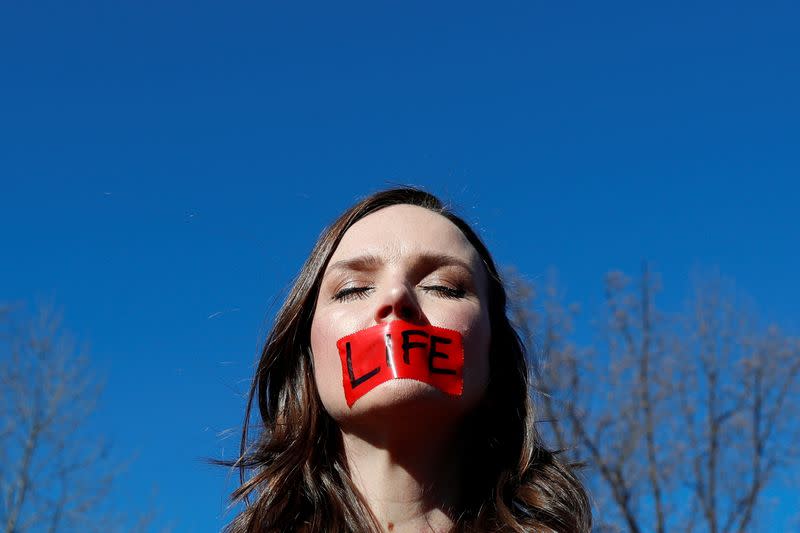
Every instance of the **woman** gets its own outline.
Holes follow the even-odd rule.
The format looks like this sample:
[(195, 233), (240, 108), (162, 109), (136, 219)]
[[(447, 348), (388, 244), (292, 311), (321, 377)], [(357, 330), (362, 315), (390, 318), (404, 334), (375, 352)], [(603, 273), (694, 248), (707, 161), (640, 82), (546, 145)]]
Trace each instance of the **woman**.
[[(239, 467), (242, 483), (231, 498), (248, 504), (227, 528), (227, 532), (296, 531), (406, 532), (493, 531), (589, 532), (591, 519), (587, 495), (573, 472), (545, 447), (534, 425), (524, 348), (506, 316), (506, 294), (489, 252), (472, 229), (431, 194), (410, 187), (377, 192), (350, 208), (322, 233), (277, 316), (262, 353), (250, 391), (238, 461), (223, 464)], [(249, 416), (256, 401), (264, 428), (254, 441), (248, 436)]]

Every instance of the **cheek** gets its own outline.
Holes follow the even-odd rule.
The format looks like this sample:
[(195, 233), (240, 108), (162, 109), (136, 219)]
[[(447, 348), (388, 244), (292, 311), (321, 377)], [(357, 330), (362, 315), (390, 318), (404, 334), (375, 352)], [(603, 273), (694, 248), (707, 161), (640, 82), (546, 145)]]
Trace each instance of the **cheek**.
[(465, 368), (464, 373), (464, 396), (468, 403), (477, 403), (483, 396), (488, 385), (489, 373), (489, 353), (491, 334), (488, 317), (483, 313), (464, 329)]
[(346, 406), (342, 384), (342, 374), (341, 363), (336, 346), (336, 341), (351, 332), (349, 323), (346, 317), (338, 316), (329, 316), (324, 313), (316, 313), (312, 323), (310, 339), (314, 368), (314, 376), (318, 392), (324, 406), (328, 412), (332, 414)]

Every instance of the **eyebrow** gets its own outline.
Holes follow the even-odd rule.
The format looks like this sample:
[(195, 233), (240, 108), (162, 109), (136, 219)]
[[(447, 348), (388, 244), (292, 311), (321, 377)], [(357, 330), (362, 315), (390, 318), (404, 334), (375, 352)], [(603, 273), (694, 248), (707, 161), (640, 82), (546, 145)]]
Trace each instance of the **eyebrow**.
[[(415, 263), (415, 268), (431, 270), (445, 266), (458, 266), (464, 268), (469, 274), (474, 276), (473, 268), (468, 263), (461, 259), (448, 254), (434, 253), (424, 253), (413, 256), (413, 261)], [(383, 266), (384, 260), (377, 256), (369, 254), (338, 261), (330, 265), (326, 273), (336, 270), (367, 272), (372, 272)]]

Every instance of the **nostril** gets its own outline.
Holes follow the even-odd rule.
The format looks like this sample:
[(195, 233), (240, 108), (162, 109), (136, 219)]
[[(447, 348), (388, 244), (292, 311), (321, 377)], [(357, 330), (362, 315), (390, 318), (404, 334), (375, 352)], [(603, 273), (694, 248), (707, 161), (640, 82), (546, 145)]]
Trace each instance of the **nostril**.
[(390, 306), (386, 306), (381, 308), (380, 308), (377, 315), (378, 319), (384, 319), (389, 316), (392, 312), (392, 307)]

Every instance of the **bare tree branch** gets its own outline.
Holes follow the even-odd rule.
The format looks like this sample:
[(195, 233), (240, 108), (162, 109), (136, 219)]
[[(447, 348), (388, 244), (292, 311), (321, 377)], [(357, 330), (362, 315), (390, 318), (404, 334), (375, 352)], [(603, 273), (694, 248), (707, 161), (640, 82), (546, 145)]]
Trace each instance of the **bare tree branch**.
[(10, 306), (0, 306), (0, 416), (0, 528), (6, 533), (80, 531), (118, 531), (123, 523), (121, 512), (109, 510), (106, 504), (113, 484), (127, 464), (113, 458), (110, 447), (104, 440), (88, 433), (86, 422), (96, 408), (102, 391), (102, 381), (92, 372), (90, 362), (62, 326), (60, 315), (48, 306), (40, 306), (32, 316)]
[(572, 459), (584, 458), (589, 465), (590, 480), (600, 502), (609, 502), (599, 513), (598, 530), (655, 531), (661, 533), (673, 530), (724, 533), (751, 531), (763, 494), (778, 472), (797, 471), (799, 426), (800, 342), (772, 326), (764, 328), (729, 281), (716, 274), (697, 276), (687, 309), (666, 314), (655, 305), (660, 283), (645, 262), (637, 284), (620, 272), (609, 272), (605, 285), (605, 311), (598, 314), (599, 338), (582, 346), (574, 339), (597, 336), (577, 333), (554, 274), (538, 286), (511, 272), (511, 311), (525, 338), (542, 360), (536, 388), (550, 437), (559, 449), (569, 450)]

